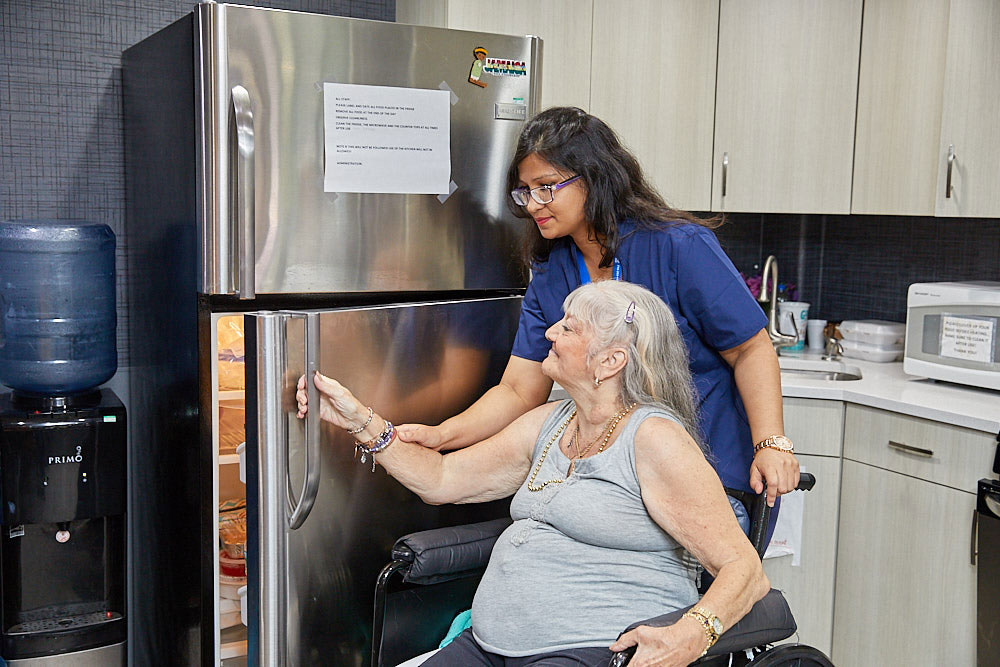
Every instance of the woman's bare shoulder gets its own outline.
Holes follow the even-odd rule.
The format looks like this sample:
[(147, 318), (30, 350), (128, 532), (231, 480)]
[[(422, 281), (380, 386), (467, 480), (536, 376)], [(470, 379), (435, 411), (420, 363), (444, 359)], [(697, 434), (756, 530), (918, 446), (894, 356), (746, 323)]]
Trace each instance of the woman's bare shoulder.
[(652, 416), (645, 419), (636, 431), (635, 440), (635, 447), (637, 462), (644, 461), (657, 462), (683, 455), (685, 456), (696, 455), (703, 458), (701, 450), (695, 441), (683, 426), (675, 420), (666, 417)]

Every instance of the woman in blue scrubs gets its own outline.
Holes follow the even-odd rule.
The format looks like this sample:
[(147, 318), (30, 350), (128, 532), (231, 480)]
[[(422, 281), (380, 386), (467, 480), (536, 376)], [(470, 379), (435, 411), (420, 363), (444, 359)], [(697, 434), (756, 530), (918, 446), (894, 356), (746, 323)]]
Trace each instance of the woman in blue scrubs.
[(640, 284), (657, 294), (671, 309), (687, 344), (698, 403), (702, 434), (711, 449), (717, 471), (725, 486), (759, 492), (767, 482), (768, 501), (772, 506), (776, 497), (796, 488), (800, 467), (783, 432), (779, 366), (765, 327), (767, 320), (707, 224), (688, 213), (670, 208), (646, 180), (637, 161), (605, 123), (578, 108), (551, 108), (537, 115), (523, 129), (507, 178), (515, 214), (529, 222), (523, 257), (533, 276), (524, 298), (514, 347), (501, 381), (464, 412), (435, 426), (409, 425), (398, 427), (399, 438), (439, 450), (458, 449), (489, 437), (548, 398), (553, 384), (540, 370), (550, 346), (543, 333), (563, 316), (561, 303), (573, 289), (590, 281), (618, 279)]

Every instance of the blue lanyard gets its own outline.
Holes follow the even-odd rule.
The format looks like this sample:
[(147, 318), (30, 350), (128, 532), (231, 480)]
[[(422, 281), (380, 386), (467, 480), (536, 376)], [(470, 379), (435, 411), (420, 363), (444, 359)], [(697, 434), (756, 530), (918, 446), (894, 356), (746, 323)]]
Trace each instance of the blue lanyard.
[[(589, 284), (592, 281), (583, 256), (576, 245), (572, 244), (571, 246), (577, 262), (581, 285)], [(620, 281), (622, 278), (622, 265), (616, 256), (613, 261), (612, 280)]]

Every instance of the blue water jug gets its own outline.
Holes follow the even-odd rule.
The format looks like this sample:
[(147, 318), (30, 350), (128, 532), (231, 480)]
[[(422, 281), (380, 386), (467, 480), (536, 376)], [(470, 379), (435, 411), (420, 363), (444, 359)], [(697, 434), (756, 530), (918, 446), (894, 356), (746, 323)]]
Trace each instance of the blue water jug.
[(0, 222), (0, 383), (19, 391), (32, 394), (61, 396), (87, 391), (109, 380), (117, 370), (115, 290), (115, 234), (106, 224), (75, 221), (28, 220)]

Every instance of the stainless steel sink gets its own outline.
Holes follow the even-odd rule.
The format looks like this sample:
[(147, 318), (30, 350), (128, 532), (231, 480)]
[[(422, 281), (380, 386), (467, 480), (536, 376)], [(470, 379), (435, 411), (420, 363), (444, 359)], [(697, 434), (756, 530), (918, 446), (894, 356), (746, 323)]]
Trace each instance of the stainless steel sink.
[(861, 370), (855, 366), (848, 365), (842, 362), (802, 359), (797, 359), (786, 357), (779, 357), (779, 367), (783, 376), (793, 376), (805, 379), (828, 381), (847, 381), (860, 380), (862, 376)]

